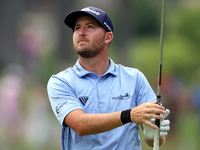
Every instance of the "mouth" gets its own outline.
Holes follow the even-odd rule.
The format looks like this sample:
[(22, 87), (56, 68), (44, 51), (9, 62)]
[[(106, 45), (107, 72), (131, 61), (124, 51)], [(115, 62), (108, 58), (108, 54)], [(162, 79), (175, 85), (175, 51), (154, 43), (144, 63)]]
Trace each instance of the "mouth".
[(84, 43), (90, 41), (86, 39), (80, 39), (79, 38), (78, 43)]

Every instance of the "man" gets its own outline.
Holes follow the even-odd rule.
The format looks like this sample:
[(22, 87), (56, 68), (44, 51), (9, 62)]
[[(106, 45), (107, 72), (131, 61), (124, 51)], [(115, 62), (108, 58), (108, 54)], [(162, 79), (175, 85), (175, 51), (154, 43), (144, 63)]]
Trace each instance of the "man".
[[(151, 146), (153, 145), (154, 130), (159, 128), (151, 121), (154, 119), (164, 119), (163, 114), (166, 116), (169, 112), (162, 106), (155, 104), (156, 96), (145, 77), (139, 70), (115, 64), (108, 55), (108, 49), (113, 37), (114, 32), (112, 23), (110, 19), (104, 11), (94, 7), (86, 7), (79, 11), (75, 11), (69, 14), (65, 19), (65, 24), (73, 30), (73, 41), (74, 49), (79, 56), (79, 58), (73, 68), (69, 68), (51, 77), (48, 83), (48, 93), (51, 105), (54, 112), (61, 125), (62, 129), (61, 141), (63, 150), (134, 150), (141, 150), (141, 143), (139, 135), (139, 124), (141, 125), (145, 135), (147, 144)], [(164, 142), (166, 134), (169, 129), (169, 120), (162, 120), (160, 130), (161, 128), (160, 145)]]

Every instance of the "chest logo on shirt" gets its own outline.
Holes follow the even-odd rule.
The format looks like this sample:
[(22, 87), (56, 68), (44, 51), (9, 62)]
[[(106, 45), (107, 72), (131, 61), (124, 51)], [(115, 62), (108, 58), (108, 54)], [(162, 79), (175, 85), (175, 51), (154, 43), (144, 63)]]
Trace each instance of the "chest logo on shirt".
[(131, 97), (129, 93), (124, 94), (126, 95), (120, 95), (116, 97), (112, 97), (112, 100), (125, 100), (130, 98)]
[(88, 99), (88, 96), (81, 96), (83, 97), (79, 97), (79, 99), (84, 106), (85, 106), (86, 103)]

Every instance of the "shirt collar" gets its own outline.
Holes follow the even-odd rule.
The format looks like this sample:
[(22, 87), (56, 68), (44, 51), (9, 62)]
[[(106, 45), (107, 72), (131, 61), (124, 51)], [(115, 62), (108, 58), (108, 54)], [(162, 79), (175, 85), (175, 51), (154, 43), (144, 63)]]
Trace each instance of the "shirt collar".
[[(88, 74), (90, 74), (93, 72), (90, 72), (84, 69), (79, 62), (79, 60), (77, 60), (73, 68), (76, 73), (79, 77), (82, 77)], [(110, 64), (109, 68), (108, 69), (104, 75), (109, 74), (113, 74), (111, 75), (117, 76), (117, 69), (116, 65), (111, 58), (109, 58)]]

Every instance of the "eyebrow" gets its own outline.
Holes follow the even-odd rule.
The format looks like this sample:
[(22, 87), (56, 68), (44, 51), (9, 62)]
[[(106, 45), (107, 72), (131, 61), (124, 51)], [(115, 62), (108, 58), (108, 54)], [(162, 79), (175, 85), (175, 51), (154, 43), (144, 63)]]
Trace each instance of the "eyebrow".
[[(95, 23), (89, 22), (85, 24), (87, 25), (91, 24), (95, 25)], [(76, 24), (73, 26), (80, 26), (80, 24)]]

